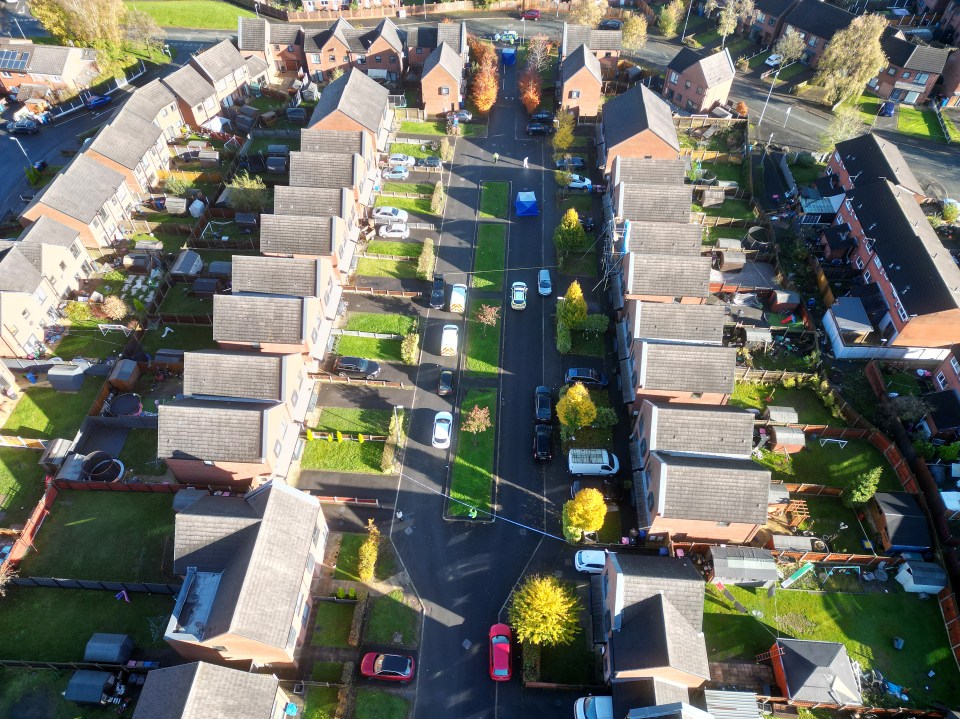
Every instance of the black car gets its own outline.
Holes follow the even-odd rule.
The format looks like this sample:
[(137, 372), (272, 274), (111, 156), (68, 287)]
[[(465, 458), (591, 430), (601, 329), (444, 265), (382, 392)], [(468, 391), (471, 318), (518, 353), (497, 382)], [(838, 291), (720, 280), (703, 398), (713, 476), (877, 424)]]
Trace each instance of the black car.
[(599, 29), (608, 30), (621, 30), (623, 26), (623, 22), (619, 20), (613, 19), (603, 20), (599, 25)]
[(592, 232), (595, 228), (595, 223), (592, 217), (588, 216), (580, 217), (580, 222), (584, 230), (588, 232)]
[(526, 134), (530, 135), (551, 136), (555, 133), (555, 128), (551, 125), (534, 122), (529, 122), (526, 127)]
[(440, 396), (446, 396), (452, 394), (454, 390), (454, 370), (446, 369), (440, 372), (438, 382), (437, 394)]
[(441, 166), (441, 161), (439, 157), (431, 156), (423, 158), (418, 158), (416, 161), (416, 166), (421, 167), (437, 168)]
[(11, 134), (27, 134), (31, 135), (39, 132), (40, 124), (34, 120), (27, 118), (25, 118), (12, 123), (8, 123), (6, 130)]
[(538, 123), (551, 124), (554, 122), (554, 117), (553, 113), (548, 112), (544, 111), (533, 113), (530, 117), (530, 122)]
[(433, 309), (443, 309), (445, 302), (445, 286), (444, 279), (442, 274), (434, 274), (430, 302), (430, 307)]
[(571, 486), (571, 499), (582, 489), (592, 488), (600, 491), (605, 501), (620, 501), (622, 494), (619, 484), (601, 479), (583, 479), (582, 478), (573, 482)]
[(333, 373), (341, 377), (351, 377), (369, 379), (374, 379), (379, 375), (381, 368), (378, 362), (354, 357), (344, 356), (337, 358), (334, 366)]
[(606, 374), (589, 368), (570, 368), (565, 375), (565, 384), (571, 384), (579, 382), (589, 389), (600, 389), (605, 388), (608, 384), (608, 378)]
[(545, 386), (538, 386), (535, 391), (535, 421), (538, 423), (550, 423), (552, 420), (552, 397), (551, 390)]
[(548, 461), (552, 459), (552, 430), (550, 426), (545, 424), (536, 424), (534, 427), (533, 452), (533, 457), (535, 460)]

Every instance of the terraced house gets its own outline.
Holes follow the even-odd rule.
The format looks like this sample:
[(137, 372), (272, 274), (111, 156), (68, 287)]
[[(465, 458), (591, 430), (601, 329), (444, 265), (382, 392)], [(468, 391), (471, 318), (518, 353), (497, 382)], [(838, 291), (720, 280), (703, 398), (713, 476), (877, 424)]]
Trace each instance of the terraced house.
[(347, 71), (352, 67), (360, 70), (375, 80), (396, 82), (405, 71), (406, 33), (398, 28), (389, 18), (384, 18), (374, 29), (355, 28), (343, 18), (338, 18), (330, 28), (315, 34), (307, 33), (305, 40), (305, 58), (309, 75), (319, 82), (331, 81), (335, 70)]
[(161, 174), (169, 171), (170, 156), (163, 131), (159, 126), (125, 110), (120, 113), (96, 135), (84, 154), (123, 175), (127, 186), (131, 193), (147, 194), (159, 186)]
[(388, 136), (392, 127), (394, 113), (389, 104), (389, 91), (357, 69), (353, 69), (325, 87), (307, 126), (310, 130), (361, 131), (367, 133), (378, 151), (386, 152)]
[(184, 123), (179, 107), (178, 100), (172, 91), (157, 78), (134, 91), (126, 101), (122, 111), (136, 116), (159, 127), (165, 139), (169, 141), (179, 137)]

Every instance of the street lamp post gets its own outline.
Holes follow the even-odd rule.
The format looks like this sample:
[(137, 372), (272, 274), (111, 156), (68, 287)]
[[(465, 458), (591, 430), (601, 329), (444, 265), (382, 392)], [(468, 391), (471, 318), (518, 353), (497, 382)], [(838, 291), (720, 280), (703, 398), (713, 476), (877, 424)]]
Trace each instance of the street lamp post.
[(29, 156), (20, 142), (18, 138), (11, 136), (9, 139), (16, 143), (22, 153), (26, 159), (28, 163), (28, 165), (32, 167), (32, 162)]
[(521, 47), (523, 46), (525, 38), (525, 18), (521, 18), (521, 25), (522, 29), (521, 34)]
[(680, 33), (681, 43), (682, 43), (688, 23), (689, 17), (694, 3), (690, 2), (688, 5), (688, 9), (685, 20), (682, 32)]
[(776, 70), (771, 83), (770, 89), (767, 96), (759, 119), (757, 125), (758, 129), (762, 121), (764, 116), (777, 79), (781, 68), (779, 66)]

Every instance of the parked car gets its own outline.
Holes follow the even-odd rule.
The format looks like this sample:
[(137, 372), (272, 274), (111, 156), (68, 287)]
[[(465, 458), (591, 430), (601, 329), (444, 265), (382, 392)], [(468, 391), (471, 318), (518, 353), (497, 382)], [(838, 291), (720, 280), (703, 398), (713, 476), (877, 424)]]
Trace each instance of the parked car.
[(512, 633), (508, 625), (498, 623), (490, 627), (489, 634), (489, 670), (491, 679), (495, 681), (509, 681), (512, 676), (511, 644)]
[(443, 369), (439, 374), (437, 394), (440, 396), (446, 396), (452, 394), (454, 390), (454, 371), (449, 369)]
[(589, 696), (577, 699), (574, 706), (575, 719), (614, 719), (612, 696)]
[(543, 123), (552, 125), (555, 119), (553, 113), (546, 111), (539, 111), (532, 114), (529, 119), (532, 122)]
[(390, 166), (401, 166), (412, 167), (416, 165), (416, 159), (412, 156), (400, 153), (399, 153), (389, 155), (387, 162)]
[(608, 384), (608, 379), (606, 373), (588, 368), (571, 368), (566, 372), (565, 379), (565, 384), (571, 384), (579, 382), (589, 389), (600, 389), (605, 388)]
[(441, 158), (433, 156), (422, 158), (418, 158), (416, 161), (416, 166), (421, 167), (437, 168), (442, 166)]
[(588, 190), (592, 189), (592, 181), (588, 178), (581, 175), (572, 174), (570, 183), (568, 187), (571, 189)]
[(444, 449), (449, 448), (452, 434), (452, 414), (448, 412), (440, 412), (435, 415), (432, 436), (432, 447)]
[(364, 655), (360, 669), (362, 675), (369, 678), (406, 683), (414, 677), (415, 665), (412, 657), (403, 655), (383, 654), (372, 652)]
[(468, 122), (472, 121), (473, 117), (472, 113), (466, 110), (459, 110), (447, 112), (445, 117), (449, 120), (454, 119), (458, 120), (458, 122)]
[(355, 377), (367, 379), (375, 379), (379, 374), (381, 370), (380, 365), (376, 361), (347, 356), (337, 357), (334, 366), (333, 373), (341, 377)]
[(896, 103), (891, 101), (886, 101), (882, 103), (878, 112), (879, 115), (885, 117), (892, 117), (895, 112)]
[(467, 287), (465, 284), (454, 284), (451, 288), (451, 292), (449, 302), (449, 311), (453, 313), (464, 314), (466, 305)]
[(621, 30), (623, 26), (623, 22), (619, 20), (613, 19), (608, 19), (603, 21), (598, 25), (599, 29), (610, 30)]
[(552, 458), (552, 429), (550, 425), (544, 424), (534, 424), (533, 455), (534, 460), (545, 461), (550, 461)]
[(397, 208), (384, 206), (374, 208), (373, 213), (373, 218), (381, 220), (386, 220), (394, 222), (405, 223), (408, 221), (408, 212)]
[(535, 122), (529, 122), (526, 127), (526, 134), (533, 136), (535, 135), (544, 136), (552, 136), (555, 132), (555, 128), (551, 125)]
[(585, 161), (583, 157), (575, 156), (565, 159), (558, 159), (556, 162), (556, 169), (561, 170), (574, 170), (583, 169), (585, 166)]
[(378, 233), (380, 237), (384, 238), (401, 239), (405, 239), (409, 237), (410, 233), (409, 227), (403, 223), (393, 223), (380, 226)]
[(612, 502), (619, 501), (622, 495), (619, 484), (613, 481), (609, 481), (600, 479), (578, 479), (571, 484), (571, 498), (584, 489), (595, 489), (600, 492), (605, 500)]
[(590, 448), (575, 448), (568, 451), (568, 471), (576, 477), (587, 476), (615, 476), (619, 470), (619, 459), (606, 449)]
[(538, 294), (541, 296), (550, 296), (552, 293), (552, 282), (549, 269), (541, 269), (538, 274)]
[(520, 35), (516, 31), (510, 30), (509, 30), (494, 34), (493, 38), (495, 42), (500, 42), (508, 44), (513, 44), (519, 41)]
[(443, 325), (441, 337), (440, 355), (452, 357), (457, 355), (459, 342), (459, 329), (457, 325), (453, 324)]
[(525, 20), (529, 20), (538, 21), (541, 16), (541, 12), (537, 9), (528, 9), (521, 14), (521, 19)]
[(535, 421), (539, 423), (550, 423), (552, 420), (552, 394), (550, 388), (545, 386), (538, 386), (535, 391)]
[(575, 553), (574, 562), (575, 570), (582, 573), (593, 574), (598, 574), (602, 573), (605, 565), (606, 555), (605, 551), (595, 550), (580, 550)]
[(594, 231), (595, 227), (595, 221), (591, 216), (587, 215), (580, 218), (581, 225), (585, 231), (590, 232)]
[(109, 95), (93, 95), (84, 99), (84, 104), (87, 110), (93, 110), (108, 105), (113, 101), (113, 97)]
[(384, 180), (407, 180), (409, 176), (409, 169), (404, 166), (398, 166), (394, 167), (390, 167), (381, 174)]
[(511, 286), (511, 308), (517, 310), (522, 310), (526, 308), (526, 300), (528, 288), (526, 284), (522, 282), (514, 282)]
[(772, 68), (775, 68), (780, 66), (783, 60), (783, 56), (775, 53), (772, 53), (764, 62), (764, 64)]
[(445, 301), (445, 284), (443, 275), (438, 273), (433, 275), (433, 283), (431, 292), (430, 305), (431, 309), (442, 309)]
[(7, 124), (7, 132), (11, 134), (30, 134), (28, 135), (36, 134), (40, 129), (40, 124), (36, 121), (29, 118), (23, 118), (23, 119)]

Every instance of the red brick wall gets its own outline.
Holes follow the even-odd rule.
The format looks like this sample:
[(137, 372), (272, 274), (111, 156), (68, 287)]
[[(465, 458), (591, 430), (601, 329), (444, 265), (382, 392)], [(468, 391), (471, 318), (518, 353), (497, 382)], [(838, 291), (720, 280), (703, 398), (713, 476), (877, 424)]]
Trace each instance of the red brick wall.
[[(586, 69), (582, 69), (563, 84), (561, 103), (562, 108), (573, 111), (578, 116), (594, 117), (599, 114), (599, 110), (601, 98), (601, 82)], [(578, 91), (580, 94), (578, 98), (571, 98), (572, 91)]]
[(679, 155), (678, 151), (665, 142), (651, 131), (646, 130), (637, 134), (616, 146), (606, 146), (607, 162), (604, 172), (609, 173), (612, 168), (613, 158), (618, 155), (625, 158), (677, 159)]
[[(459, 78), (454, 77), (438, 65), (426, 76), (421, 80), (421, 90), (426, 117), (435, 117), (458, 108), (460, 92)], [(447, 88), (448, 94), (440, 94), (440, 87)]]

